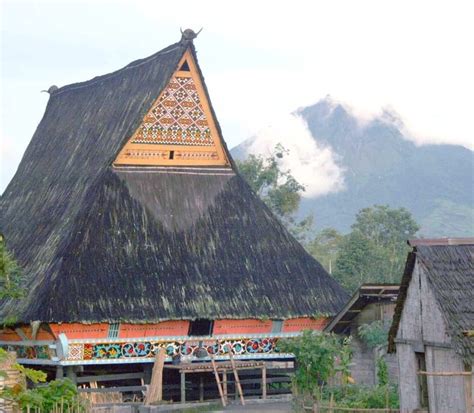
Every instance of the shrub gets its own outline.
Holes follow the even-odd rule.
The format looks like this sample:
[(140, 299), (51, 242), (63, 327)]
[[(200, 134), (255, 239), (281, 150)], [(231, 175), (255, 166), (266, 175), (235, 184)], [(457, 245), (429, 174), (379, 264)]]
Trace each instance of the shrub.
[(294, 338), (280, 341), (279, 344), (280, 351), (286, 352), (294, 354), (296, 362), (295, 384), (299, 391), (315, 394), (317, 397), (319, 392), (337, 372), (341, 372), (343, 381), (347, 381), (350, 373), (349, 371), (351, 356), (351, 352), (348, 339), (342, 339), (332, 334), (310, 331), (304, 331), (302, 335)]

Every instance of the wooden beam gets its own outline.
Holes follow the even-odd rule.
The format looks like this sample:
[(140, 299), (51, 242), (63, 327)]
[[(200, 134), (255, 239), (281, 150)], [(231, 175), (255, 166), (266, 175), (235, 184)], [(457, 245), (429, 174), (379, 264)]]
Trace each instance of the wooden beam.
[(264, 399), (264, 401), (267, 397), (267, 381), (266, 372), (266, 368), (265, 364), (262, 368), (262, 384), (261, 382), (262, 390), (262, 399)]
[(125, 373), (121, 374), (110, 374), (106, 375), (88, 376), (77, 377), (77, 384), (88, 383), (94, 381), (94, 382), (109, 381), (114, 381), (134, 379), (144, 379), (144, 373)]
[(119, 387), (115, 387), (93, 388), (78, 388), (78, 392), (81, 393), (100, 393), (121, 392), (147, 391), (147, 386), (117, 386)]
[(183, 403), (183, 405), (186, 401), (186, 397), (185, 382), (185, 372), (181, 371), (180, 375), (181, 377), (180, 383), (181, 399), (181, 403)]
[(199, 384), (199, 398), (200, 402), (203, 402), (204, 400), (204, 384), (203, 377), (201, 374), (199, 378), (200, 379)]

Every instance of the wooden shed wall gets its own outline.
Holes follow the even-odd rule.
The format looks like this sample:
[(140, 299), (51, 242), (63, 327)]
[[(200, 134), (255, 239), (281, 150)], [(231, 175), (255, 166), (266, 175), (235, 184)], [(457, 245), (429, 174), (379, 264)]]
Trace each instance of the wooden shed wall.
[[(417, 374), (418, 368), (415, 352), (424, 353), (427, 372), (464, 371), (462, 360), (451, 347), (451, 339), (447, 332), (444, 318), (421, 266), (417, 262), (414, 268), (402, 314), (397, 337), (397, 355), (400, 372), (400, 384), (399, 382), (401, 412), (411, 412), (415, 409), (420, 407), (420, 378)], [(457, 413), (465, 412), (463, 377), (439, 377), (427, 376), (429, 407), (430, 413)]]
[[(351, 326), (351, 330), (353, 355), (353, 366), (351, 370), (352, 376), (357, 384), (372, 385), (377, 384), (376, 359), (378, 356), (375, 351), (367, 346), (358, 336), (358, 327), (364, 324), (367, 324), (379, 320), (390, 322), (392, 321), (395, 304), (383, 302), (366, 305), (354, 320)], [(384, 358), (387, 364), (389, 371), (390, 380), (394, 382), (398, 382), (398, 362), (395, 354), (385, 354)]]

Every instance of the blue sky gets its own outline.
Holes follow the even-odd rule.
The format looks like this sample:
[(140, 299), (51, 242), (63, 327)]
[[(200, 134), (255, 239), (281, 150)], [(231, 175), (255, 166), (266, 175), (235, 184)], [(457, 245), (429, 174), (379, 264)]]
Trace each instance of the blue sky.
[(474, 148), (474, 127), (471, 119), (474, 93), (472, 40), (474, 36), (473, 11), (469, 1), (295, 1), (241, 1), (237, 2), (197, 1), (98, 1), (2, 0), (1, 5), (1, 167), (0, 192), (5, 187), (13, 175), (24, 151), (43, 115), (48, 95), (39, 91), (53, 84), (60, 86), (83, 80), (118, 69), (133, 60), (149, 55), (180, 39), (179, 27), (205, 28), (195, 42), (214, 106), (223, 128), (225, 139), (231, 147), (269, 125), (277, 129), (280, 118), (299, 107), (310, 104), (329, 94), (335, 99), (351, 106), (355, 114), (367, 119), (388, 107), (399, 113), (416, 142), (453, 142)]

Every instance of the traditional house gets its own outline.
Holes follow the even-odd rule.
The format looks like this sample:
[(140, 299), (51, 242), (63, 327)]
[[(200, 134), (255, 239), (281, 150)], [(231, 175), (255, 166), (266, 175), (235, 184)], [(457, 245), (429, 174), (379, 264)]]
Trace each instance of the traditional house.
[(60, 366), (151, 362), (159, 347), (166, 347), (169, 356), (178, 355), (214, 354), (224, 358), (229, 344), (237, 358), (285, 357), (275, 349), (278, 337), (295, 335), (304, 329), (323, 329), (327, 319), (316, 314), (336, 314), (347, 299), (345, 291), (300, 245), (253, 192), (238, 173), (224, 141), (203, 77), (192, 40), (194, 33), (188, 29), (180, 41), (147, 58), (136, 61), (115, 72), (61, 88), (50, 88), (50, 98), (44, 115), (14, 177), (1, 198), (0, 229), (5, 235), (8, 246), (24, 269), (24, 299), (2, 302), (0, 317), (14, 316), (17, 324), (2, 332), (0, 345), (17, 351), (20, 362)]
[(413, 240), (408, 243), (414, 250), (409, 254), (399, 293), (393, 322), (389, 336), (389, 351), (396, 351), (400, 373), (399, 387), (401, 413), (427, 411), (431, 413), (453, 413), (470, 412), (472, 407), (472, 370), (474, 354), (473, 332), (474, 328), (474, 238), (467, 239), (449, 239)]
[(351, 342), (353, 364), (351, 368), (351, 376), (357, 384), (370, 385), (377, 385), (377, 359), (382, 356), (387, 364), (390, 379), (394, 382), (398, 382), (398, 364), (395, 356), (386, 353), (386, 345), (371, 347), (359, 335), (359, 326), (368, 325), (379, 321), (381, 329), (391, 326), (395, 307), (395, 302), (398, 295), (399, 286), (390, 284), (364, 284), (358, 289), (347, 303), (325, 328), (324, 331), (352, 337)]

